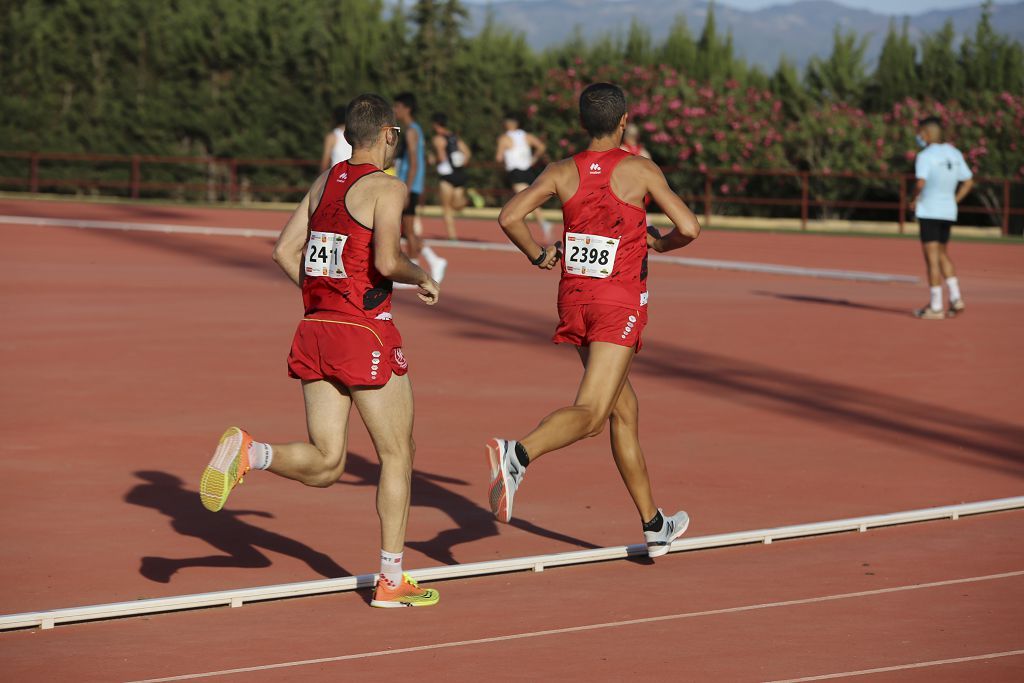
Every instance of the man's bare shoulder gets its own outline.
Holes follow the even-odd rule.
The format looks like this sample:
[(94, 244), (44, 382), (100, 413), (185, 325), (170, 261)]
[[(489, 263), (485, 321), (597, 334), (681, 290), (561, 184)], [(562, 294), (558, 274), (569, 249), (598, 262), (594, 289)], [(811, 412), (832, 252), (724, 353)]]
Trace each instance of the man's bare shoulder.
[(650, 159), (639, 155), (632, 155), (622, 159), (619, 166), (631, 173), (652, 173), (656, 174), (660, 173), (660, 167)]
[(557, 176), (576, 175), (576, 165), (573, 157), (568, 157), (564, 159), (550, 163), (547, 167), (547, 171)]
[(394, 197), (404, 200), (405, 193), (407, 192), (407, 187), (405, 183), (396, 177), (382, 172), (377, 172), (363, 177), (360, 182), (365, 191), (390, 199)]

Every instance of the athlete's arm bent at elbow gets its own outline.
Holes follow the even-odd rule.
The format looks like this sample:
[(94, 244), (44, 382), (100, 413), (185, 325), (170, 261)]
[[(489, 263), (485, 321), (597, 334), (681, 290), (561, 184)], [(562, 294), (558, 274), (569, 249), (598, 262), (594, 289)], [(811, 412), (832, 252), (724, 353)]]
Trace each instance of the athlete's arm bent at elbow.
[(531, 162), (531, 166), (536, 165), (542, 158), (546, 151), (546, 144), (534, 135), (532, 134), (527, 134), (526, 139), (528, 144), (533, 151), (533, 156)]
[(335, 145), (335, 133), (331, 132), (325, 137), (320, 168), (321, 172), (326, 171), (331, 165), (331, 155), (333, 148)]
[(504, 162), (504, 155), (506, 150), (508, 137), (507, 135), (502, 135), (498, 137), (496, 145), (495, 162)]
[(701, 228), (698, 219), (685, 203), (670, 187), (661, 170), (652, 162), (647, 162), (645, 170), (648, 191), (653, 199), (660, 207), (675, 227), (670, 233), (659, 238), (648, 237), (649, 246), (659, 252), (667, 252), (686, 246), (700, 235)]
[[(515, 195), (503, 208), (498, 219), (499, 225), (511, 241), (536, 265), (543, 269), (551, 269), (558, 261), (558, 251), (555, 247), (544, 248), (535, 241), (525, 221), (526, 217), (556, 194), (553, 166), (549, 166), (529, 187)], [(537, 262), (542, 252), (544, 252), (544, 259)]]
[(301, 286), (301, 269), (305, 246), (308, 240), (309, 220), (319, 204), (326, 182), (328, 173), (324, 172), (317, 179), (291, 216), (279, 236), (272, 254), (273, 259), (294, 283)]
[(421, 288), (417, 295), (426, 303), (433, 304), (437, 302), (439, 295), (438, 285), (416, 264), (403, 254), (400, 245), (402, 212), (406, 202), (407, 188), (401, 182), (388, 179), (379, 192), (375, 201), (373, 218), (374, 236), (374, 265), (380, 274), (396, 282), (417, 285)]
[(958, 205), (972, 190), (974, 185), (974, 178), (970, 178), (962, 182), (956, 194), (955, 199)]

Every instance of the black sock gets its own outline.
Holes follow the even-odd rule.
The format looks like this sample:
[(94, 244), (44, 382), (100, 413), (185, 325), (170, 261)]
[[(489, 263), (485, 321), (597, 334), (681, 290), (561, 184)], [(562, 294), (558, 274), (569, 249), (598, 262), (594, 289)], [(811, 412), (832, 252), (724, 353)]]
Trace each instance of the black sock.
[(643, 523), (643, 530), (646, 532), (657, 532), (661, 530), (663, 526), (664, 520), (663, 515), (659, 509), (655, 516), (649, 521)]
[(530, 463), (529, 457), (526, 450), (520, 442), (516, 442), (515, 450), (517, 458), (519, 462), (525, 469)]

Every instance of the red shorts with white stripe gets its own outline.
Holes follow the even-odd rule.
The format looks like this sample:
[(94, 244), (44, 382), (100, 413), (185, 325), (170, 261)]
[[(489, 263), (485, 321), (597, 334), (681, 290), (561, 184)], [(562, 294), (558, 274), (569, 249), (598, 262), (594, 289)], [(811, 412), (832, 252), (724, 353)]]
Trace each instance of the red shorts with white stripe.
[(647, 323), (647, 306), (635, 309), (603, 304), (579, 304), (559, 307), (559, 324), (552, 341), (556, 343), (568, 343), (582, 347), (594, 342), (605, 342), (634, 348), (638, 351), (642, 348), (642, 332)]
[(287, 363), (289, 376), (304, 380), (331, 380), (347, 387), (384, 386), (393, 375), (403, 376), (408, 372), (408, 364), (403, 354), (401, 336), (392, 321), (335, 315), (320, 315), (304, 318), (297, 328)]

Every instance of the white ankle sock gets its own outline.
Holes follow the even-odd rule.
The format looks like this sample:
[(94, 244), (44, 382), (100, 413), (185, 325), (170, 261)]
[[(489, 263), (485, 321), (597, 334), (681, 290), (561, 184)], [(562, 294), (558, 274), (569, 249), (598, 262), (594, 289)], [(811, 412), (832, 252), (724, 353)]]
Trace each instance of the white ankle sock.
[(930, 306), (933, 311), (941, 311), (943, 308), (943, 291), (941, 286), (930, 287)]
[(248, 456), (251, 468), (255, 470), (266, 470), (271, 466), (273, 458), (273, 449), (270, 444), (253, 441), (250, 445), (248, 452)]
[(951, 301), (955, 301), (961, 299), (961, 295), (958, 278), (954, 276), (946, 279), (946, 285), (949, 291), (949, 296)]
[(397, 586), (401, 584), (402, 580), (402, 567), (403, 553), (390, 553), (381, 549), (381, 564), (380, 575), (385, 579), (393, 586)]

